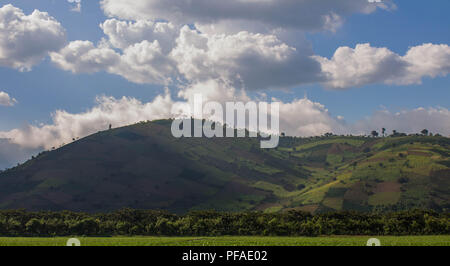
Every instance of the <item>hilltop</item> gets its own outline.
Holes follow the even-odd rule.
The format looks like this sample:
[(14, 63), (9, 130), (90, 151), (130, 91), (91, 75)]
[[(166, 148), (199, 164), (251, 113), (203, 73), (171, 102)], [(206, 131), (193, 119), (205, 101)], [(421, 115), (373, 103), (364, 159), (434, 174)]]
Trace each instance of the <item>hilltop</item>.
[(327, 135), (323, 137), (305, 138), (281, 137), (279, 149), (261, 150), (258, 138), (173, 138), (170, 130), (171, 120), (160, 120), (101, 132), (79, 140), (55, 150), (42, 153), (37, 157), (15, 168), (0, 173), (0, 209), (55, 210), (67, 210), (92, 212), (111, 211), (126, 207), (138, 209), (162, 209), (183, 214), (191, 210), (245, 211), (252, 210), (271, 212), (294, 209), (315, 212), (324, 212), (336, 210), (356, 210), (363, 211), (426, 208), (444, 211), (450, 209), (450, 139), (439, 136), (405, 136), (378, 138)]

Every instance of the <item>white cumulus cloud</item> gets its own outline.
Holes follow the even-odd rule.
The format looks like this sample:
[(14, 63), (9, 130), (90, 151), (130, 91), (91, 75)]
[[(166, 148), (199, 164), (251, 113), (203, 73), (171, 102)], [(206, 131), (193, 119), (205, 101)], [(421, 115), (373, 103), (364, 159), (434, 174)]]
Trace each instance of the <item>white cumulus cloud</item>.
[(157, 40), (160, 44), (165, 53), (169, 53), (175, 44), (175, 40), (179, 35), (179, 27), (169, 22), (155, 22), (148, 20), (140, 20), (135, 22), (116, 20), (118, 19), (109, 19), (100, 25), (113, 47), (121, 49), (125, 49), (130, 46), (145, 40), (151, 42)]
[(176, 68), (175, 64), (171, 58), (164, 54), (158, 40), (151, 42), (145, 40), (139, 43), (134, 44), (126, 48), (120, 53), (107, 46), (95, 46), (91, 41), (74, 41), (69, 44), (58, 52), (52, 52), (50, 55), (52, 60), (59, 68), (76, 73), (94, 73), (102, 71), (119, 75), (134, 83), (139, 83), (160, 84), (167, 85), (172, 83), (172, 78), (176, 76)]
[(65, 45), (65, 31), (61, 24), (47, 13), (36, 10), (29, 15), (25, 15), (21, 9), (17, 8), (10, 4), (0, 7), (0, 66), (10, 67), (22, 71), (29, 71), (35, 65), (44, 59), (50, 51), (58, 50)]
[(282, 42), (274, 35), (255, 34), (244, 31), (233, 35), (218, 34), (214, 35), (202, 34), (185, 26), (181, 31), (180, 36), (177, 40), (177, 45), (170, 55), (178, 64), (178, 69), (188, 80), (196, 82), (211, 79), (221, 78), (233, 83), (233, 85), (249, 89), (284, 88), (306, 83), (317, 80), (320, 73), (320, 65), (310, 58), (308, 54), (302, 54), (297, 49)]
[[(88, 41), (74, 41), (59, 51), (51, 53), (52, 61), (61, 68), (76, 73), (92, 73), (103, 71), (121, 76), (131, 82), (143, 84), (172, 85), (183, 87), (202, 82), (219, 79), (236, 87), (249, 90), (284, 89), (302, 85), (320, 83), (330, 89), (345, 89), (379, 83), (401, 85), (418, 84), (425, 77), (447, 76), (449, 69), (449, 45), (426, 44), (412, 48), (402, 57), (386, 48), (373, 47), (368, 44), (358, 44), (355, 48), (339, 47), (331, 59), (315, 55), (309, 43), (304, 40), (291, 45), (281, 39), (293, 42), (287, 31), (312, 30), (326, 27), (322, 20), (315, 21), (312, 17), (327, 17), (327, 21), (339, 21), (342, 16), (357, 12), (370, 13), (379, 8), (389, 9), (394, 6), (391, 1), (373, 2), (362, 0), (324, 1), (264, 0), (196, 1), (176, 0), (171, 2), (155, 0), (121, 1), (102, 0), (101, 5), (105, 13), (116, 18), (109, 19), (100, 25), (106, 37), (96, 46)], [(240, 26), (241, 19), (250, 26), (261, 22), (260, 14), (273, 30), (265, 30), (257, 26), (251, 27), (256, 33)], [(236, 30), (231, 31), (221, 30), (220, 22)], [(297, 13), (307, 12), (307, 16), (303, 17)], [(284, 14), (275, 18), (274, 14)], [(262, 12), (254, 15), (255, 10)], [(119, 19), (132, 19), (125, 21)]]
[(248, 89), (287, 88), (303, 84), (312, 83), (322, 79), (321, 68), (319, 63), (310, 56), (314, 53), (307, 47), (292, 47), (278, 39), (275, 35), (265, 34), (256, 34), (244, 31), (234, 34), (206, 34), (186, 26), (178, 28), (168, 23), (154, 23), (150, 21), (140, 21), (133, 23), (115, 20), (109, 20), (101, 25), (108, 38), (97, 47), (88, 41), (77, 41), (69, 43), (66, 47), (57, 52), (51, 53), (52, 61), (61, 68), (76, 73), (84, 72), (89, 73), (104, 71), (121, 76), (132, 82), (139, 83), (147, 83), (167, 85), (175, 83), (182, 85), (206, 81), (210, 79), (221, 79), (236, 86)]
[(94, 46), (94, 44), (89, 41), (74, 41), (69, 44), (58, 52), (52, 52), (50, 55), (53, 62), (62, 69), (76, 73), (93, 73), (110, 69), (116, 65), (120, 60), (120, 55), (113, 50), (108, 48), (98, 48)]
[(328, 88), (335, 89), (344, 89), (379, 83), (388, 84), (403, 85), (420, 84), (423, 78), (428, 77), (434, 78), (438, 76), (444, 76), (450, 74), (450, 47), (447, 45), (425, 44), (410, 48), (406, 55), (401, 56), (385, 48), (372, 47), (369, 43), (364, 44), (358, 44), (355, 48), (345, 47), (338, 48), (331, 59), (318, 56), (313, 57), (321, 63), (322, 69), (328, 80), (325, 84)]
[(10, 96), (8, 93), (1, 91), (0, 92), (0, 106), (12, 106), (16, 104), (17, 102), (17, 100), (11, 97)]
[(151, 41), (144, 40), (143, 42), (137, 43), (126, 48), (123, 52), (120, 63), (111, 70), (111, 73), (123, 76), (130, 81), (137, 83), (146, 83), (168, 85), (174, 82), (172, 80), (178, 77), (176, 65), (172, 58), (165, 53), (158, 40)]
[(390, 1), (383, 3), (371, 3), (366, 0), (304, 0), (300, 1), (296, 0), (229, 0), (225, 1), (219, 0), (174, 0), (170, 1), (158, 0), (138, 0), (134, 1), (118, 0), (101, 0), (101, 6), (107, 15), (124, 19), (137, 20), (141, 19), (158, 20), (166, 20), (181, 24), (194, 24), (213, 25), (218, 24), (218, 28), (229, 26), (235, 27), (239, 26), (240, 30), (249, 30), (248, 26), (262, 28), (274, 29), (281, 28), (288, 28), (306, 30), (315, 30), (332, 29), (341, 24), (344, 17), (354, 13), (370, 13), (379, 8), (389, 8), (394, 7)]

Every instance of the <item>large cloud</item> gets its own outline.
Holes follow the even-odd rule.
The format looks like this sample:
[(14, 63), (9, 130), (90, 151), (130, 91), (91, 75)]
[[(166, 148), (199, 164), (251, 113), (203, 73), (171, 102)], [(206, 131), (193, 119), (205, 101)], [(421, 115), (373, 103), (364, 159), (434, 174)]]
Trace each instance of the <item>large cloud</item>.
[(341, 24), (344, 17), (353, 13), (372, 13), (377, 7), (388, 8), (392, 6), (390, 2), (382, 3), (371, 3), (366, 0), (301, 0), (215, 0), (174, 0), (170, 1), (160, 0), (138, 0), (134, 1), (118, 0), (101, 0), (101, 6), (107, 15), (124, 19), (137, 20), (141, 19), (160, 20), (166, 20), (181, 24), (219, 24), (221, 28), (226, 25), (239, 26), (240, 30), (250, 30), (246, 27), (258, 24), (269, 29), (288, 28), (307, 30), (335, 29), (336, 25)]
[[(356, 12), (370, 13), (378, 7), (388, 8), (394, 5), (388, 1), (346, 0), (341, 1), (245, 0), (218, 1), (204, 0), (189, 1), (185, 0), (165, 1), (154, 0), (124, 1), (116, 1), (102, 0), (102, 7), (108, 15), (130, 19), (134, 21), (122, 21), (115, 18), (109, 19), (100, 25), (107, 37), (96, 47), (90, 42), (74, 41), (59, 52), (52, 53), (52, 60), (61, 68), (75, 73), (104, 71), (121, 76), (134, 83), (187, 86), (217, 78), (233, 86), (249, 90), (290, 88), (306, 84), (321, 83), (331, 89), (345, 89), (379, 83), (405, 85), (420, 83), (423, 77), (446, 76), (449, 71), (449, 46), (428, 44), (411, 48), (405, 56), (401, 56), (385, 48), (376, 48), (366, 44), (359, 44), (355, 48), (339, 47), (331, 59), (315, 55), (309, 43), (300, 41), (294, 47), (281, 39), (293, 40), (284, 34), (291, 29), (297, 30), (326, 27), (322, 20), (325, 16), (328, 22), (340, 20), (341, 16)], [(267, 31), (257, 26), (262, 18), (273, 30)], [(220, 22), (236, 30), (229, 32), (221, 30)], [(242, 19), (256, 33), (247, 30), (239, 25)], [(305, 13), (309, 16), (302, 16), (297, 13)], [(312, 17), (321, 19), (315, 21)]]
[(21, 9), (17, 8), (10, 4), (0, 7), (0, 66), (10, 67), (22, 71), (29, 71), (34, 65), (38, 63), (51, 51), (59, 50), (65, 44), (65, 31), (58, 21), (45, 12), (41, 12), (36, 10), (29, 15), (25, 15)]
[(169, 23), (156, 23), (149, 21), (128, 22), (112, 19), (104, 22), (100, 26), (109, 39), (101, 41), (97, 47), (91, 41), (73, 41), (59, 51), (51, 53), (51, 59), (57, 66), (65, 70), (75, 73), (93, 73), (103, 71), (113, 74), (119, 75), (134, 83), (139, 83), (160, 84), (167, 85), (171, 83), (173, 79), (178, 77), (177, 67), (175, 62), (169, 55), (175, 44), (175, 40), (179, 34), (179, 29)]
[(397, 82), (400, 84), (408, 84), (421, 83), (421, 79), (424, 77), (434, 78), (438, 76), (447, 76), (450, 72), (450, 46), (446, 44), (437, 45), (429, 43), (420, 46), (412, 47), (403, 58), (409, 65), (407, 69), (407, 75)]
[(281, 103), (280, 108), (280, 129), (286, 134), (292, 136), (316, 136), (331, 132), (337, 134), (344, 134), (350, 131), (345, 126), (345, 122), (337, 117), (333, 117), (323, 104), (316, 102), (314, 102), (306, 98), (297, 100), (286, 103)]
[(107, 48), (98, 48), (94, 46), (94, 44), (88, 41), (74, 41), (69, 44), (58, 52), (52, 52), (50, 55), (53, 62), (62, 69), (76, 73), (92, 73), (102, 71), (107, 71), (115, 66), (120, 60), (120, 56), (114, 50)]
[(186, 26), (182, 29), (175, 48), (170, 55), (177, 61), (179, 70), (189, 81), (195, 82), (219, 78), (232, 82), (236, 86), (250, 89), (284, 88), (319, 80), (320, 70), (320, 65), (310, 57), (312, 51), (296, 49), (282, 42), (274, 35), (253, 34), (245, 31), (231, 35), (220, 34), (214, 35), (203, 34)]
[(121, 62), (111, 70), (111, 73), (118, 74), (135, 83), (149, 83), (167, 85), (172, 83), (174, 78), (178, 77), (176, 65), (173, 59), (166, 54), (164, 52), (158, 40), (151, 42), (146, 40), (130, 46), (124, 50), (121, 58)]
[(119, 54), (114, 49), (101, 45), (97, 47), (90, 41), (75, 41), (70, 43), (58, 52), (52, 52), (50, 55), (52, 60), (59, 68), (76, 73), (93, 73), (103, 71), (121, 76), (132, 82), (137, 83), (161, 84), (166, 85), (172, 83), (172, 78), (176, 77), (176, 66), (172, 59), (167, 55), (163, 53), (161, 46), (157, 40), (150, 42), (146, 40), (128, 47)]
[[(298, 15), (307, 9), (307, 15), (322, 14), (320, 18), (327, 17), (329, 21), (354, 12), (370, 13), (378, 7), (389, 8), (389, 2), (359, 0), (327, 1), (260, 0), (198, 1), (176, 0), (168, 7), (165, 1), (153, 0), (128, 2), (119, 0), (112, 1), (104, 0), (102, 6), (107, 14), (137, 20), (132, 22), (109, 19), (100, 25), (107, 37), (97, 47), (89, 41), (73, 41), (63, 48), (65, 33), (60, 24), (46, 13), (37, 10), (27, 16), (19, 9), (9, 4), (0, 9), (0, 65), (16, 68), (22, 71), (29, 70), (50, 52), (52, 61), (60, 68), (77, 73), (93, 73), (101, 71), (119, 75), (134, 83), (144, 83), (183, 86), (218, 78), (235, 86), (252, 90), (259, 89), (286, 88), (313, 83), (322, 83), (330, 89), (345, 89), (379, 83), (401, 85), (418, 84), (426, 77), (446, 76), (450, 71), (450, 47), (446, 45), (425, 44), (411, 48), (403, 57), (385, 48), (372, 47), (368, 44), (359, 44), (355, 48), (339, 47), (331, 59), (314, 55), (308, 44), (289, 45), (278, 37), (283, 35), (286, 29), (308, 27), (324, 28), (326, 24)], [(263, 34), (244, 31), (238, 24), (243, 19), (248, 26), (261, 22), (260, 16), (274, 30)], [(221, 33), (219, 22), (236, 28), (236, 33)], [(161, 18), (176, 21), (172, 22), (150, 21)], [(192, 21), (198, 27), (182, 25)], [(165, 12), (165, 7), (178, 12)], [(284, 16), (274, 17), (282, 11)], [(201, 16), (207, 11), (207, 16)]]
[(205, 34), (185, 26), (180, 29), (168, 23), (155, 23), (148, 21), (140, 21), (133, 23), (109, 20), (101, 26), (109, 38), (97, 47), (88, 41), (78, 41), (72, 42), (58, 52), (51, 53), (52, 61), (61, 68), (76, 73), (85, 72), (90, 73), (105, 71), (122, 76), (130, 81), (137, 83), (148, 83), (168, 85), (175, 82), (182, 85), (206, 81), (212, 79), (221, 79), (239, 87), (250, 89), (285, 88), (321, 80), (321, 71), (320, 64), (310, 56), (314, 53), (307, 47), (294, 48), (282, 42), (275, 35), (256, 34), (243, 31), (239, 33), (230, 35), (222, 34)]
[(213, 79), (220, 79), (234, 86), (251, 90), (288, 88), (306, 84), (321, 83), (330, 89), (345, 89), (373, 84), (406, 85), (417, 84), (427, 77), (447, 76), (450, 71), (450, 46), (443, 44), (425, 44), (410, 48), (404, 57), (384, 48), (373, 47), (369, 44), (358, 44), (355, 48), (339, 47), (331, 59), (315, 55), (311, 47), (305, 43), (301, 43), (295, 47), (283, 42), (275, 34), (260, 34), (246, 31), (230, 34), (221, 34), (210, 32), (203, 32), (188, 26), (176, 26), (168, 22), (155, 22), (144, 20), (129, 22), (111, 19), (104, 22), (101, 27), (108, 38), (104, 40), (96, 47), (90, 42), (74, 41), (60, 51), (51, 53), (52, 60), (60, 67), (75, 73), (105, 71), (122, 76), (132, 82), (168, 85), (172, 84), (181, 85), (192, 84)]
[(341, 47), (337, 49), (333, 57), (329, 59), (318, 56), (314, 56), (321, 64), (324, 72), (327, 76), (328, 81), (325, 85), (329, 88), (334, 89), (346, 89), (352, 87), (360, 87), (365, 85), (378, 83), (402, 85), (418, 84), (426, 77), (431, 77), (444, 76), (450, 73), (450, 47), (446, 45), (423, 44), (423, 45), (410, 48), (405, 56), (401, 56), (393, 52), (386, 48), (378, 48), (370, 46), (370, 44), (359, 44), (354, 49), (349, 47)]
[(157, 40), (160, 44), (165, 53), (169, 53), (175, 44), (175, 40), (179, 35), (179, 27), (169, 22), (155, 22), (148, 20), (141, 20), (134, 22), (122, 21), (115, 19), (109, 19), (100, 25), (106, 35), (108, 36), (109, 40), (113, 47), (122, 49), (123, 50), (134, 44), (140, 43), (145, 40), (151, 42)]
[(0, 106), (12, 106), (16, 104), (17, 102), (17, 100), (11, 97), (10, 96), (8, 93), (1, 91), (0, 92)]

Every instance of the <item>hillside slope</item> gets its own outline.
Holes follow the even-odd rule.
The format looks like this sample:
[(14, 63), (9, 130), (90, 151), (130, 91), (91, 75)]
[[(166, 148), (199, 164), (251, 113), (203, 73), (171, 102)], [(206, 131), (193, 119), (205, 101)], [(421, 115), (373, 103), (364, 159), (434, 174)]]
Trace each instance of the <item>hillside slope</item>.
[(24, 208), (30, 210), (68, 210), (94, 212), (114, 210), (125, 207), (141, 209), (163, 209), (179, 213), (197, 209), (210, 209), (229, 211), (260, 210), (270, 212), (291, 209), (319, 212), (338, 210), (386, 210), (416, 208), (430, 208), (447, 211), (450, 207), (450, 139), (442, 137), (418, 137), (372, 138), (354, 137), (282, 138), (279, 149), (269, 150), (259, 150), (259, 140), (248, 138), (188, 138), (176, 139), (172, 137), (170, 130), (171, 121), (163, 120), (100, 132), (50, 152), (46, 152), (24, 164), (0, 174), (0, 209)]

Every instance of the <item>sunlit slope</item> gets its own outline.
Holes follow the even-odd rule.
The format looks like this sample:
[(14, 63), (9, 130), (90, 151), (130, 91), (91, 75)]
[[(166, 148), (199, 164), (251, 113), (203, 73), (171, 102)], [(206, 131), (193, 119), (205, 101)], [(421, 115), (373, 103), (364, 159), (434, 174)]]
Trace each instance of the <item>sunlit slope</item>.
[(449, 138), (433, 137), (410, 136), (406, 137), (370, 139), (366, 138), (338, 137), (314, 140), (307, 144), (289, 148), (285, 150), (291, 156), (298, 158), (312, 174), (305, 183), (306, 188), (297, 196), (289, 197), (287, 205), (294, 208), (302, 205), (301, 209), (321, 211), (340, 210), (391, 210), (417, 208), (431, 208), (436, 209), (449, 208), (450, 199)]
[(270, 212), (296, 208), (309, 211), (329, 211), (346, 209), (359, 210), (377, 210), (406, 209), (414, 207), (440, 209), (449, 208), (450, 198), (450, 173), (449, 138), (439, 137), (364, 138), (360, 137), (282, 138), (280, 148), (273, 150), (263, 150), (259, 148), (259, 140), (248, 138), (190, 138), (174, 139), (170, 131), (171, 121), (164, 120), (100, 132), (51, 152), (47, 152), (20, 166), (0, 174), (0, 209), (23, 208), (30, 210), (68, 210), (93, 212), (114, 210), (124, 207), (143, 209), (164, 209), (180, 213), (195, 209), (211, 209), (227, 211), (261, 210)]

